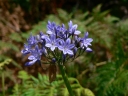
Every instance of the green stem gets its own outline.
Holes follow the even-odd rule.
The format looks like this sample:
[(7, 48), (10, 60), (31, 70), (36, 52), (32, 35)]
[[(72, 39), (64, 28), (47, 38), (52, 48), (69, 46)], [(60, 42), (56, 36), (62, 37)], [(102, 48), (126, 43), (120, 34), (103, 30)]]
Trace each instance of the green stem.
[(2, 84), (3, 96), (5, 96), (4, 84), (4, 72), (2, 72)]
[(63, 65), (59, 63), (58, 66), (59, 64), (59, 68), (61, 72), (62, 77), (67, 88), (70, 95), (70, 96), (74, 96), (72, 89), (69, 82), (64, 69)]

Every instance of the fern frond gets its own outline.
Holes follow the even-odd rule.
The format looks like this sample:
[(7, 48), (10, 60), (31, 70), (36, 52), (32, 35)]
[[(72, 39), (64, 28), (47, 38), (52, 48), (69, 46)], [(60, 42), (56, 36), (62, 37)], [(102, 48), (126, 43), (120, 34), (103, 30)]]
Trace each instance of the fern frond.
[[(10, 96), (26, 96), (24, 95), (31, 96), (56, 96), (54, 95), (59, 96), (69, 96), (68, 90), (67, 89), (65, 85), (64, 84), (62, 77), (59, 75), (57, 76), (57, 80), (52, 82), (51, 84), (49, 81), (48, 76), (44, 75), (38, 74), (38, 78), (36, 78), (32, 76), (26, 75), (28, 74), (24, 71), (20, 71), (22, 72), (19, 72), (19, 76), (24, 82), (20, 85), (16, 85), (14, 88), (13, 94)], [(71, 83), (71, 86), (75, 94), (78, 94), (75, 96), (94, 96), (93, 92), (90, 90), (86, 88), (83, 88), (75, 78), (68, 78), (70, 83)]]
[(2, 62), (0, 62), (0, 68), (1, 70), (4, 66), (5, 65), (10, 63), (11, 62), (13, 61), (10, 59), (6, 59)]

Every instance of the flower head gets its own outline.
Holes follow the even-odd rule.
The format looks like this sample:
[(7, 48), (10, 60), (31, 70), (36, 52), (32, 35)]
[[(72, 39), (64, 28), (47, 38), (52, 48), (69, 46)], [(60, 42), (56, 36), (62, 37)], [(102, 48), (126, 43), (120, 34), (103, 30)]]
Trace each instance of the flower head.
[(92, 49), (88, 47), (92, 44), (90, 43), (94, 40), (92, 38), (88, 38), (88, 33), (87, 31), (82, 39), (79, 35), (81, 32), (78, 30), (77, 29), (78, 25), (77, 24), (73, 24), (72, 21), (69, 21), (68, 24), (68, 28), (66, 28), (64, 24), (60, 25), (56, 25), (56, 23), (48, 21), (46, 34), (42, 32), (35, 36), (31, 35), (27, 40), (27, 44), (24, 45), (24, 49), (20, 52), (25, 55), (28, 54), (29, 54), (28, 60), (29, 59), (30, 61), (25, 64), (28, 65), (32, 65), (36, 62), (39, 61), (44, 62), (41, 59), (41, 57), (45, 57), (50, 64), (51, 60), (53, 62), (59, 62), (63, 63), (67, 61), (71, 58), (73, 59), (77, 57), (82, 54), (85, 50), (88, 51), (92, 51)]

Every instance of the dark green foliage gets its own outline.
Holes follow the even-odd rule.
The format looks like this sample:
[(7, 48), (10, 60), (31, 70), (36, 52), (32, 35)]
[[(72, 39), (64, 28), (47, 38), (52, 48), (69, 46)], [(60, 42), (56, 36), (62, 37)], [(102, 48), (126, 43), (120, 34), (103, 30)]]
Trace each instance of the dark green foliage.
[(115, 60), (107, 63), (103, 66), (99, 68), (97, 68), (97, 76), (95, 77), (96, 79), (97, 88), (96, 89), (97, 92), (97, 96), (127, 96), (128, 94), (128, 67), (128, 55), (127, 53), (126, 55), (122, 49), (122, 45), (119, 43), (121, 42), (117, 42), (118, 46), (116, 50)]
[[(49, 81), (48, 76), (44, 75), (38, 74), (38, 78), (36, 78), (27, 74), (25, 71), (20, 71), (19, 74), (19, 79), (20, 77), (23, 81), (23, 83), (21, 84), (16, 84), (14, 88), (13, 95), (10, 96), (55, 96), (53, 95), (60, 96), (69, 96), (68, 91), (64, 84), (62, 77), (59, 74), (57, 77), (55, 82), (54, 80), (51, 84)], [(70, 83), (71, 83), (71, 86), (73, 90), (76, 95), (74, 96), (94, 96), (94, 94), (89, 89), (85, 88), (82, 87), (77, 80), (78, 79), (72, 78), (68, 78)]]

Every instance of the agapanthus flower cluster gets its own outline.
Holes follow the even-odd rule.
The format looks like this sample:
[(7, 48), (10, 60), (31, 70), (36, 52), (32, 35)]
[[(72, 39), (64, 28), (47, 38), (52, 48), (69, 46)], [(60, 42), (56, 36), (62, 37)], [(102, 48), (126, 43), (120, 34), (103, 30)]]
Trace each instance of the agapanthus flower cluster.
[(59, 63), (63, 64), (70, 59), (72, 59), (72, 60), (81, 55), (83, 52), (88, 51), (92, 51), (92, 50), (89, 46), (92, 44), (90, 43), (94, 40), (92, 38), (88, 38), (88, 32), (85, 33), (84, 37), (80, 37), (80, 33), (82, 33), (78, 30), (77, 29), (78, 25), (77, 24), (73, 24), (72, 21), (69, 21), (68, 24), (68, 28), (66, 28), (64, 24), (60, 25), (57, 25), (56, 23), (48, 21), (47, 27), (47, 31), (45, 35), (43, 32), (41, 32), (35, 36), (31, 35), (27, 40), (27, 42), (28, 43), (24, 44), (24, 48), (21, 52), (25, 55), (29, 54), (28, 58), (30, 61), (25, 64), (28, 65), (32, 65), (37, 62), (43, 62), (42, 57), (46, 58), (47, 60), (47, 62), (45, 60), (45, 63), (53, 63), (59, 62)]

